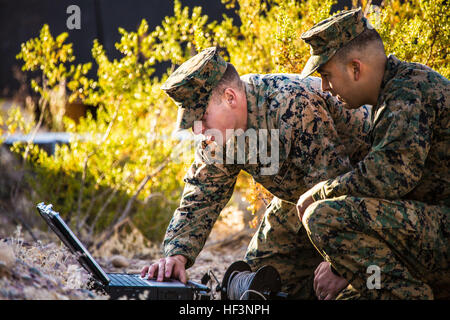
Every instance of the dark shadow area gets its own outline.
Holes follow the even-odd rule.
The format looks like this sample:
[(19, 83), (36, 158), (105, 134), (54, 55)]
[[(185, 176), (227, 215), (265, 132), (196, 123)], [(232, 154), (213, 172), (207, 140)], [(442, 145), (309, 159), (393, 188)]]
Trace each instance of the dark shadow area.
[[(69, 36), (68, 41), (72, 43), (77, 63), (93, 62), (91, 51), (94, 39), (98, 39), (104, 46), (107, 55), (111, 60), (122, 57), (116, 49), (114, 44), (120, 40), (119, 26), (129, 31), (136, 31), (142, 19), (146, 19), (149, 25), (149, 30), (153, 30), (156, 26), (160, 25), (164, 17), (173, 15), (173, 1), (161, 0), (133, 0), (129, 1), (117, 0), (23, 0), (0, 0), (0, 62), (0, 97), (12, 97), (21, 85), (16, 78), (14, 70), (20, 68), (20, 64), (15, 57), (20, 51), (20, 45), (30, 39), (39, 35), (39, 31), (44, 24), (48, 24), (53, 35), (57, 35), (63, 32), (68, 32)], [(238, 25), (238, 18), (233, 10), (229, 10), (218, 0), (181, 0), (182, 5), (191, 7), (202, 6), (202, 13), (208, 15), (211, 21), (216, 20), (221, 22), (223, 13), (234, 18)], [(74, 4), (80, 7), (81, 15), (81, 29), (68, 30), (66, 23), (68, 18), (67, 8)], [(166, 71), (169, 66), (168, 64), (161, 64), (156, 67), (155, 75), (160, 75)], [(96, 75), (96, 64), (90, 71), (92, 75)]]

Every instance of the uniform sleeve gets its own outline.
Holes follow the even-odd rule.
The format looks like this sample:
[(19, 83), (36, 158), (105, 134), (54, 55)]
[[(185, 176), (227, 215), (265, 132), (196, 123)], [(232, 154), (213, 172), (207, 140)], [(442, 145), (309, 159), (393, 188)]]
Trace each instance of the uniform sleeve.
[(388, 199), (401, 198), (415, 187), (421, 178), (425, 162), (429, 151), (435, 112), (431, 107), (427, 108), (421, 101), (420, 93), (414, 92), (407, 88), (403, 89), (399, 88), (386, 97), (385, 101), (378, 109), (374, 117), (374, 122), (372, 134), (373, 143), (369, 152), (365, 158), (357, 164), (353, 170), (321, 184), (313, 194), (313, 198), (317, 200), (344, 195), (374, 197)]
[(328, 93), (324, 93), (327, 106), (330, 113), (339, 136), (353, 165), (363, 159), (369, 151), (371, 146), (370, 136), (371, 122), (371, 114), (372, 106), (368, 105), (365, 105), (357, 109), (349, 109), (345, 108), (343, 103), (339, 102), (335, 97)]
[(196, 153), (195, 159), (184, 178), (185, 186), (179, 207), (176, 209), (167, 229), (163, 243), (165, 257), (179, 254), (185, 256), (188, 260), (186, 268), (188, 268), (194, 264), (196, 258), (203, 247), (206, 240), (218, 216), (229, 200), (231, 198), (238, 174), (240, 169), (213, 163), (208, 164), (203, 157), (199, 148)]

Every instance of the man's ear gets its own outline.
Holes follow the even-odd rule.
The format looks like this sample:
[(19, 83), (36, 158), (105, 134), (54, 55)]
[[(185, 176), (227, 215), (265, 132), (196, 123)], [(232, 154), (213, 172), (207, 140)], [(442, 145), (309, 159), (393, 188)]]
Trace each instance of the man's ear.
[(236, 107), (237, 101), (237, 96), (236, 91), (232, 88), (227, 88), (224, 90), (224, 94), (223, 96), (225, 100), (225, 101), (229, 106), (233, 108)]
[(361, 75), (361, 70), (362, 64), (360, 60), (358, 59), (353, 59), (351, 62), (351, 66), (352, 74), (354, 81), (358, 81), (360, 79)]

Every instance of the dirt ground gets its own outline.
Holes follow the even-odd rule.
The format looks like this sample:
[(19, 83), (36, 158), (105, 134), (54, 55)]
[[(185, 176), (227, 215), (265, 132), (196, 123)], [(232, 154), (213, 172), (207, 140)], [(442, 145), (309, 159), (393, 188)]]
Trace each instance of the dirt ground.
[[(86, 289), (85, 285), (88, 281), (89, 275), (78, 263), (76, 259), (62, 243), (54, 235), (34, 229), (34, 233), (40, 241), (31, 241), (22, 228), (18, 226), (12, 235), (0, 234), (0, 300), (68, 300), (107, 299), (108, 297)], [(250, 229), (243, 224), (242, 213), (234, 208), (228, 208), (222, 214), (222, 218), (217, 222), (196, 262), (187, 272), (190, 280), (199, 282), (205, 273), (212, 271), (221, 283), (226, 269), (235, 261), (243, 259), (247, 246), (255, 229)], [(116, 272), (139, 273), (142, 267), (158, 260), (162, 257), (160, 244), (153, 244), (146, 242), (142, 235), (136, 229), (125, 235), (118, 234), (114, 236), (101, 248), (97, 251), (90, 252), (106, 272)], [(216, 294), (215, 299), (221, 298)]]

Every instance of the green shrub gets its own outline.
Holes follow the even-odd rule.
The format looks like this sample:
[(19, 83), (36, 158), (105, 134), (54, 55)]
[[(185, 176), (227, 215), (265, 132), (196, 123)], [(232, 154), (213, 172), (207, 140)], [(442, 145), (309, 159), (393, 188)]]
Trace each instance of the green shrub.
[[(41, 82), (32, 81), (32, 86), (42, 98), (39, 104), (42, 117), (31, 126), (27, 125), (17, 109), (12, 111), (9, 118), (0, 122), (9, 131), (34, 132), (44, 123), (52, 130), (64, 130), (73, 134), (73, 141), (67, 146), (58, 147), (51, 157), (35, 146), (14, 146), (14, 150), (26, 159), (30, 170), (26, 180), (34, 191), (30, 196), (35, 201), (52, 202), (78, 230), (91, 237), (129, 218), (150, 238), (160, 240), (182, 192), (182, 178), (193, 157), (193, 152), (181, 152), (179, 141), (170, 138), (176, 116), (176, 107), (159, 88), (167, 73), (160, 79), (154, 75), (155, 63), (171, 62), (168, 72), (203, 48), (214, 45), (221, 48), (226, 59), (235, 65), (239, 73), (300, 72), (309, 56), (309, 47), (300, 39), (300, 35), (315, 23), (329, 16), (335, 0), (309, 0), (305, 1), (285, 0), (221, 0), (229, 8), (235, 8), (241, 23), (238, 27), (233, 19), (224, 15), (222, 21), (210, 21), (200, 8), (183, 7), (180, 1), (175, 0), (173, 15), (165, 18), (155, 30), (149, 30), (147, 22), (143, 20), (136, 32), (119, 29), (122, 38), (115, 46), (122, 54), (121, 59), (110, 61), (98, 40), (93, 43), (92, 54), (98, 69), (94, 80), (87, 76), (92, 64), (74, 64), (75, 58), (65, 32), (54, 39), (47, 24), (43, 27), (39, 36), (24, 43), (18, 58), (24, 61), (23, 71), (39, 71)], [(449, 42), (448, 3), (444, 0), (417, 0), (411, 1), (387, 0), (382, 8), (371, 6), (369, 1), (354, 1), (354, 6), (361, 5), (384, 39), (388, 53), (395, 53), (398, 58), (427, 64), (447, 77), (450, 73), (448, 58)], [(78, 122), (62, 117), (64, 104), (75, 99), (97, 107), (96, 115), (89, 114)], [(260, 187), (252, 183), (248, 175), (242, 174), (237, 187), (245, 192), (254, 213), (261, 205), (260, 198), (271, 196)]]

